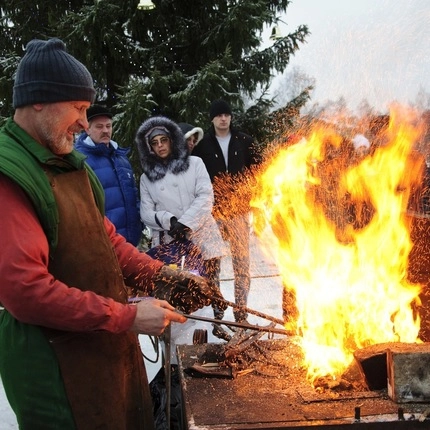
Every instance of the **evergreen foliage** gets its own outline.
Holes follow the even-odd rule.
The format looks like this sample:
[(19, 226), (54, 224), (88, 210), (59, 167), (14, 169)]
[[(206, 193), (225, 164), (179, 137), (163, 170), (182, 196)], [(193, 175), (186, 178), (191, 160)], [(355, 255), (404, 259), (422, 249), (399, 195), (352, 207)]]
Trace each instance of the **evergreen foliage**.
[[(99, 103), (103, 103), (117, 113), (115, 124), (115, 139), (123, 146), (132, 146), (136, 129), (151, 114), (163, 114), (176, 121), (188, 122), (205, 128), (209, 127), (208, 108), (213, 99), (223, 98), (232, 105), (235, 116), (234, 120), (261, 141), (265, 140), (264, 124), (274, 104), (266, 92), (274, 76), (284, 71), (293, 55), (305, 41), (308, 31), (305, 25), (299, 26), (294, 32), (274, 41), (270, 46), (262, 47), (262, 34), (265, 29), (276, 24), (282, 14), (286, 13), (290, 0), (221, 0), (214, 2), (195, 0), (153, 0), (156, 9), (145, 11), (137, 9), (138, 0), (35, 0), (31, 1), (3, 0), (0, 9), (0, 26), (3, 36), (0, 40), (0, 118), (12, 114), (12, 88), (14, 71), (28, 41), (34, 38), (59, 37), (65, 41), (69, 52), (85, 64), (94, 77)], [(300, 99), (303, 105), (309, 99), (309, 88)]]

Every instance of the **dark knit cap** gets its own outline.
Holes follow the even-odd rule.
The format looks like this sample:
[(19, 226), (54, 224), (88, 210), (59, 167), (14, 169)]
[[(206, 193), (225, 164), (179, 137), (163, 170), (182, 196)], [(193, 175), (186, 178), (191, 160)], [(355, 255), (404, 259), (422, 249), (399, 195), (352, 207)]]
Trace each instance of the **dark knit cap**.
[(90, 106), (87, 111), (87, 121), (89, 121), (95, 118), (100, 116), (104, 116), (109, 118), (113, 118), (113, 114), (105, 107), (101, 105), (95, 104), (91, 106)]
[(210, 107), (209, 116), (210, 114), (210, 120), (211, 120), (216, 116), (223, 114), (227, 114), (232, 115), (232, 111), (230, 106), (226, 101), (222, 100), (216, 100), (214, 101), (213, 101)]
[(95, 91), (91, 75), (85, 66), (68, 53), (63, 41), (54, 37), (46, 41), (35, 39), (27, 43), (26, 52), (18, 65), (13, 90), (13, 108), (39, 103), (49, 103), (65, 101), (85, 101), (94, 102), (95, 96)]

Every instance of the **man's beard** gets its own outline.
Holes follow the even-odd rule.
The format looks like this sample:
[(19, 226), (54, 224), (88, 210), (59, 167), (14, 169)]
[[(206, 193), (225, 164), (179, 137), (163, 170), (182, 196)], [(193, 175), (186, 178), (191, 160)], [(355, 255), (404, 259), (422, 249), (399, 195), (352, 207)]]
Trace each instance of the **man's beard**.
[(50, 127), (45, 131), (44, 129), (44, 141), (51, 152), (57, 155), (64, 155), (68, 154), (72, 151), (73, 147), (73, 135), (66, 133), (62, 133), (54, 130), (58, 130), (54, 123), (54, 127)]
[(70, 153), (73, 149), (73, 136), (70, 136), (70, 140), (68, 135), (69, 134), (60, 136), (54, 146), (54, 151), (52, 148), (51, 151), (53, 152), (57, 155), (65, 155)]

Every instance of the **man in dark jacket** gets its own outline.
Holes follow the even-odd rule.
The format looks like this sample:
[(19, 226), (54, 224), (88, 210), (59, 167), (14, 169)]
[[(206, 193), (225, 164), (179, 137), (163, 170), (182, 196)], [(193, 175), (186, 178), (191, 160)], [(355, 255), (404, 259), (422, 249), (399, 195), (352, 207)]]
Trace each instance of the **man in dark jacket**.
[[(231, 127), (232, 111), (228, 103), (223, 100), (215, 100), (210, 107), (210, 118), (213, 124), (205, 134), (199, 145), (194, 148), (193, 154), (202, 158), (205, 164), (213, 184), (215, 198), (214, 215), (218, 222), (225, 239), (229, 242), (234, 273), (235, 299), (236, 304), (240, 306), (246, 306), (250, 287), (249, 252), (249, 190), (247, 186), (247, 179), (251, 173), (250, 169), (257, 164), (259, 159), (252, 137)], [(234, 316), (237, 322), (244, 321), (248, 316), (244, 309), (234, 309)], [(221, 319), (224, 313), (215, 311), (215, 316)]]
[(112, 134), (112, 113), (104, 107), (96, 104), (90, 107), (87, 111), (88, 129), (79, 136), (75, 145), (75, 149), (87, 156), (86, 161), (95, 172), (102, 185), (105, 192), (105, 209), (106, 215), (115, 226), (118, 233), (135, 246), (139, 244), (142, 234), (143, 226), (141, 222), (139, 210), (140, 206), (139, 195), (131, 164), (128, 158), (129, 148), (121, 148), (116, 141), (111, 140)]

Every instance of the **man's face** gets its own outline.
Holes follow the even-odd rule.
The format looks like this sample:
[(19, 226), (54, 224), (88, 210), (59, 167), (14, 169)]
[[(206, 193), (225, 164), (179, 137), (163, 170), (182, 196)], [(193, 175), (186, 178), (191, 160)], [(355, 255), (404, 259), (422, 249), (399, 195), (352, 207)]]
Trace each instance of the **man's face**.
[(87, 130), (87, 133), (94, 143), (98, 144), (101, 143), (108, 145), (111, 139), (112, 133), (112, 119), (106, 116), (98, 116), (89, 121), (89, 126)]
[(86, 111), (91, 104), (86, 101), (74, 101), (70, 102), (60, 102), (35, 105), (37, 112), (37, 119), (35, 127), (34, 136), (41, 144), (49, 149), (53, 153), (57, 155), (64, 155), (69, 153), (73, 150), (75, 134), (80, 132), (87, 127)]
[(229, 114), (222, 114), (215, 116), (212, 120), (215, 130), (225, 131), (229, 129), (230, 127), (231, 119), (231, 115)]

